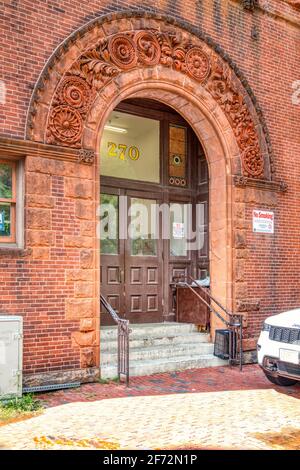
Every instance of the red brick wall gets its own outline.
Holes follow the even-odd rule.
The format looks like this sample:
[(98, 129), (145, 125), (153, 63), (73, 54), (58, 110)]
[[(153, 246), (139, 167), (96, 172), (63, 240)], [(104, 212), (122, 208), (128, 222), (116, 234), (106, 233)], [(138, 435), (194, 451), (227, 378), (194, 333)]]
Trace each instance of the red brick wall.
[[(288, 185), (288, 193), (275, 193), (239, 188), (235, 191), (236, 210), (241, 212), (235, 218), (235, 230), (240, 232), (242, 242), (235, 242), (235, 290), (238, 297), (247, 298), (252, 306), (248, 310), (248, 336), (256, 335), (265, 315), (300, 305), (299, 284), (299, 203), (300, 105), (292, 104), (292, 83), (300, 78), (300, 13), (282, 0), (260, 0), (259, 4), (267, 10), (244, 11), (240, 1), (182, 0), (176, 1), (150, 0), (143, 2), (143, 10), (163, 12), (189, 22), (210, 36), (227, 52), (247, 78), (263, 111), (268, 127), (274, 154), (275, 179), (283, 179)], [(68, 194), (64, 199), (63, 193), (76, 177), (71, 163), (60, 164), (51, 162), (46, 170), (30, 166), (34, 159), (26, 158), (27, 194), (26, 249), (21, 256), (0, 250), (1, 283), (0, 288), (0, 311), (24, 314), (31, 322), (25, 322), (25, 371), (29, 373), (80, 366), (79, 347), (70, 333), (78, 331), (79, 320), (71, 316), (70, 322), (61, 323), (66, 298), (92, 299), (89, 275), (82, 274), (80, 256), (92, 248), (91, 220), (81, 220), (77, 203), (86, 201), (86, 196)], [(76, 29), (100, 15), (129, 8), (139, 10), (136, 2), (119, 0), (109, 1), (56, 1), (7, 0), (0, 2), (0, 35), (3, 48), (0, 60), (0, 78), (6, 85), (6, 104), (0, 106), (0, 136), (24, 138), (26, 114), (33, 89), (46, 62), (57, 46)], [(253, 234), (251, 230), (252, 208), (276, 210), (275, 236)], [(71, 237), (83, 236), (80, 247), (72, 247)], [(86, 347), (89, 348), (95, 339), (86, 338)], [(83, 335), (89, 334), (83, 325)], [(81, 272), (70, 274), (76, 268)], [(68, 275), (74, 278), (70, 284)], [(255, 308), (258, 301), (261, 308)]]

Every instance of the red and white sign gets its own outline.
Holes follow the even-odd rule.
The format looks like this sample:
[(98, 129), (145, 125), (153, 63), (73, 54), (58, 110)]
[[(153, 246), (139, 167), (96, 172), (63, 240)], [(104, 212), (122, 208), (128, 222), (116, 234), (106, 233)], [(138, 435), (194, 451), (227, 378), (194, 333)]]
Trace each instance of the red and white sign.
[(268, 211), (257, 210), (253, 210), (253, 232), (260, 233), (273, 234), (274, 232), (274, 212)]

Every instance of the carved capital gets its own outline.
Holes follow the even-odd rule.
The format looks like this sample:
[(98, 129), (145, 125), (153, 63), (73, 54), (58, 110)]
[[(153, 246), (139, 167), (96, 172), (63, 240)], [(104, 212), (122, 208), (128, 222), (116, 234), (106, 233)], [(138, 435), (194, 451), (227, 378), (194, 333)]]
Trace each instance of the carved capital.
[(92, 165), (94, 163), (95, 159), (95, 153), (93, 150), (85, 149), (80, 149), (78, 152), (78, 161), (81, 163), (88, 164)]
[(262, 190), (280, 192), (286, 192), (288, 189), (288, 185), (283, 181), (272, 181), (260, 179), (252, 178), (240, 175), (234, 175), (233, 180), (235, 187), (250, 187)]
[(258, 0), (242, 0), (242, 4), (244, 9), (250, 11), (254, 11), (254, 10), (258, 5)]

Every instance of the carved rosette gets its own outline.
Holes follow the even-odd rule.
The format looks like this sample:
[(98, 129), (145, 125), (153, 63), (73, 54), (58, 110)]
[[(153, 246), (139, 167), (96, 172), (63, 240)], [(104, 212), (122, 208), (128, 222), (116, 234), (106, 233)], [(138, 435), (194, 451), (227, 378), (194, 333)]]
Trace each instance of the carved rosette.
[(90, 88), (85, 80), (79, 77), (72, 76), (70, 77), (65, 77), (61, 83), (58, 90), (59, 101), (63, 103), (64, 102), (70, 106), (77, 109), (82, 113), (86, 112), (89, 108), (91, 100), (91, 93)]
[(53, 102), (53, 106), (48, 119), (47, 142), (59, 144), (64, 146), (79, 147), (81, 142), (83, 127), (83, 120), (91, 104), (93, 95), (92, 91), (86, 80), (80, 77), (66, 75), (58, 86)]
[(210, 72), (210, 63), (208, 55), (199, 47), (192, 47), (187, 53), (185, 58), (187, 71), (192, 77), (201, 82), (205, 80), (208, 76)]
[(77, 146), (81, 138), (83, 126), (81, 117), (80, 113), (76, 110), (67, 105), (63, 105), (54, 107), (50, 113), (48, 126), (51, 133), (60, 143), (65, 144), (69, 146)]
[(246, 175), (256, 178), (262, 175), (264, 167), (264, 163), (263, 158), (257, 146), (253, 145), (248, 147), (243, 151), (241, 156), (242, 162), (243, 167)]
[(108, 48), (112, 62), (123, 70), (127, 70), (132, 68), (136, 65), (137, 61), (137, 56), (136, 45), (134, 41), (128, 36), (124, 34), (117, 34), (109, 40)]
[(184, 73), (201, 84), (212, 96), (218, 103), (227, 117), (233, 129), (240, 149), (243, 173), (245, 176), (259, 178), (264, 177), (264, 160), (260, 150), (258, 136), (253, 119), (228, 64), (222, 60), (205, 45), (195, 45), (176, 31), (161, 32), (154, 30), (141, 30), (114, 34), (101, 40), (89, 50), (87, 50), (76, 60), (58, 85), (49, 115), (46, 135), (47, 142), (62, 145), (78, 148), (81, 144), (84, 120), (96, 93), (117, 76), (136, 67), (151, 67), (159, 64)]

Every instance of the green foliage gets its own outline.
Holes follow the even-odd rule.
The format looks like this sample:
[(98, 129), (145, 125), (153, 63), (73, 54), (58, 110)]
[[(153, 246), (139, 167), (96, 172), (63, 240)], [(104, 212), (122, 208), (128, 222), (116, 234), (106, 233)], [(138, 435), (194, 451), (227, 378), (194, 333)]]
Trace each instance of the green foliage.
[(4, 164), (0, 164), (0, 197), (3, 198), (11, 198), (12, 196), (12, 176), (11, 167), (8, 165)]
[(42, 403), (38, 400), (34, 398), (32, 394), (26, 394), (19, 398), (13, 398), (0, 402), (0, 425), (7, 424), (11, 422), (18, 421), (23, 419), (30, 418), (34, 414), (41, 412), (43, 408)]
[(104, 385), (109, 384), (110, 380), (108, 379), (99, 378), (98, 381), (99, 383)]
[(118, 376), (114, 377), (110, 379), (99, 378), (98, 382), (101, 384), (108, 384), (112, 382), (117, 383), (121, 382), (120, 381)]
[(35, 397), (31, 394), (24, 394), (23, 396), (19, 398), (19, 397), (12, 398), (0, 404), (0, 408), (2, 408), (6, 410), (12, 410), (22, 412), (34, 412), (39, 410), (43, 407), (40, 401), (34, 398)]

